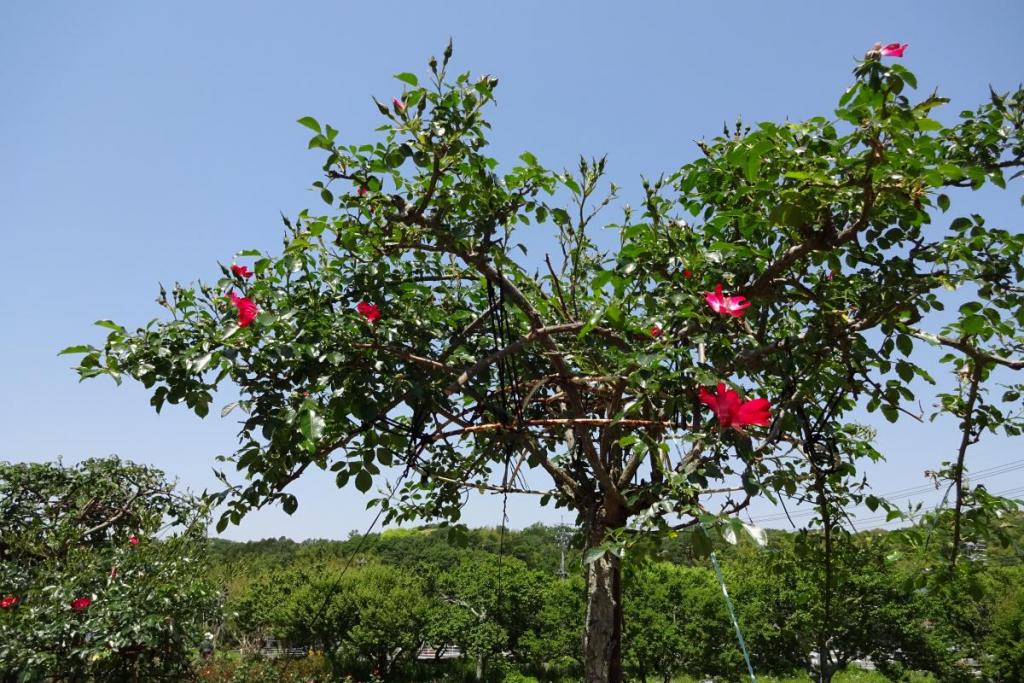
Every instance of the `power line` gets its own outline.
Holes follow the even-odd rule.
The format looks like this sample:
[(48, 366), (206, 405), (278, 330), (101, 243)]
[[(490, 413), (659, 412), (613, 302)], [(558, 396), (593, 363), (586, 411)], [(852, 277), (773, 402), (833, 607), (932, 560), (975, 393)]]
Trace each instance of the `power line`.
[[(1019, 469), (1024, 468), (1024, 460), (1017, 460), (990, 468), (979, 470), (971, 478), (979, 478), (992, 476)], [(893, 491), (880, 495), (884, 497), (898, 496), (903, 497), (903, 494), (922, 492), (927, 492), (936, 488), (931, 484), (926, 484)]]
[[(876, 522), (883, 522), (877, 526), (883, 526), (906, 523), (907, 520), (901, 518), (889, 519), (887, 514), (878, 514), (855, 519), (860, 524), (870, 524)], [(1013, 488), (995, 492), (991, 495), (1006, 497), (1020, 495), (1024, 495), (1024, 486)], [(815, 511), (809, 511), (811, 515)]]
[[(968, 477), (972, 481), (987, 479), (1024, 468), (1024, 459), (1022, 459), (978, 471)], [(932, 483), (920, 486), (899, 489), (883, 494), (877, 494), (877, 497), (889, 500), (899, 500), (935, 491), (936, 489)], [(760, 517), (759, 522), (771, 522), (784, 520), (796, 517), (805, 517), (815, 515), (817, 510), (805, 510), (788, 513), (774, 514)], [(1020, 491), (1014, 490), (1015, 494)]]

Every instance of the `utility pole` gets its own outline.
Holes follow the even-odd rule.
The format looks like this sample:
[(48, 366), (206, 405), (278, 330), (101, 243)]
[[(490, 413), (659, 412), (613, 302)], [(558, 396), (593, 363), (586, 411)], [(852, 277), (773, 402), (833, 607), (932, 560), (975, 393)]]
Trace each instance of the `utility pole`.
[(567, 575), (565, 567), (565, 558), (566, 552), (572, 537), (572, 532), (564, 524), (560, 524), (555, 533), (555, 539), (560, 549), (560, 565), (556, 575), (564, 579)]

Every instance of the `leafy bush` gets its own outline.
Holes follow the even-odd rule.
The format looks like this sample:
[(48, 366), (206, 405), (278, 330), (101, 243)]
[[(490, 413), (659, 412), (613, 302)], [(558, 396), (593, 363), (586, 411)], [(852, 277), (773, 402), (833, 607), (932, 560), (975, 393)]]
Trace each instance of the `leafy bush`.
[(0, 613), (0, 680), (179, 680), (190, 674), (191, 654), (206, 629), (205, 620), (214, 614), (215, 595), (203, 577), (207, 513), (195, 498), (177, 490), (158, 470), (111, 458), (88, 460), (73, 468), (55, 464), (0, 464), (0, 595), (8, 598)]

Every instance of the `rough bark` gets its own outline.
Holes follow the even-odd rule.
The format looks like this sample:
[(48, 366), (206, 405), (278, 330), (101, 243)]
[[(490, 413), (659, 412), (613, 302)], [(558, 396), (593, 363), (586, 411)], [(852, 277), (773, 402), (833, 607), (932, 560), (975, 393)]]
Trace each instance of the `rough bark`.
[[(623, 683), (622, 656), (623, 612), (621, 578), (621, 560), (616, 556), (607, 553), (587, 565), (587, 594), (586, 625), (584, 639), (584, 667), (586, 683)], [(589, 511), (585, 522), (585, 529), (588, 549), (599, 546), (604, 540), (609, 529), (621, 527), (625, 524), (625, 514), (609, 515), (603, 511)]]

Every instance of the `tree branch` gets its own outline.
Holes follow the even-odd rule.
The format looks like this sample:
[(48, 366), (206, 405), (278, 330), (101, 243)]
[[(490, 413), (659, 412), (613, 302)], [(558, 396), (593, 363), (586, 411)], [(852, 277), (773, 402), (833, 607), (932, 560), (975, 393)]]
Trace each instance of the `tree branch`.
[(769, 290), (775, 278), (783, 273), (792, 265), (813, 252), (826, 248), (834, 248), (852, 240), (869, 225), (876, 197), (870, 178), (875, 156), (868, 157), (864, 189), (863, 206), (858, 220), (833, 236), (822, 238), (821, 234), (813, 236), (787, 250), (780, 258), (769, 265), (761, 275), (741, 292), (744, 296), (751, 297), (763, 294)]
[(984, 367), (981, 363), (974, 361), (971, 375), (969, 391), (962, 424), (962, 436), (954, 473), (956, 500), (955, 498), (953, 544), (950, 563), (951, 568), (955, 568), (958, 557), (961, 537), (961, 528), (963, 493), (963, 477), (965, 457), (967, 449), (971, 443), (971, 432), (974, 421), (974, 407), (977, 400), (982, 375)]
[(915, 328), (907, 328), (908, 332), (913, 336), (934, 344), (944, 345), (958, 350), (976, 361), (992, 363), (1004, 366), (1014, 370), (1024, 369), (1024, 360), (1015, 360), (1006, 358), (986, 352), (964, 341), (959, 340), (926, 332)]

